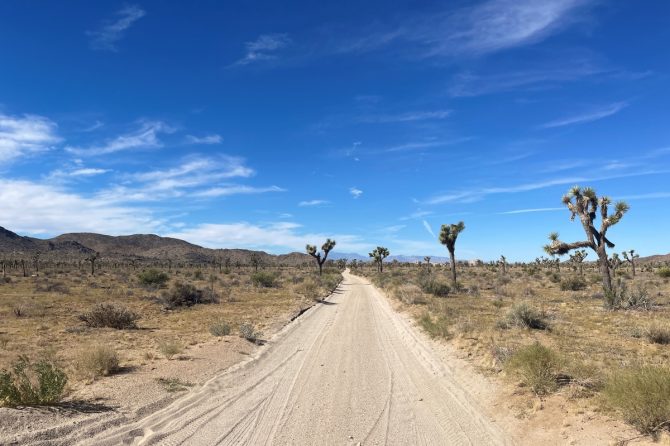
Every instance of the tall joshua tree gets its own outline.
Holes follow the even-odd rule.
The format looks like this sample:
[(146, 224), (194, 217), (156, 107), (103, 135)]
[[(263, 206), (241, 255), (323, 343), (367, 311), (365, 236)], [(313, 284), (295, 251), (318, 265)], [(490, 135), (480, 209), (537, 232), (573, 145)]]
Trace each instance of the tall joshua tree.
[(327, 239), (325, 243), (321, 247), (323, 254), (323, 256), (321, 252), (317, 252), (317, 247), (313, 245), (306, 245), (306, 253), (315, 258), (317, 262), (319, 270), (319, 276), (322, 276), (322, 271), (323, 265), (326, 261), (329, 253), (334, 247), (336, 244), (336, 240)]
[(465, 228), (464, 222), (462, 221), (456, 224), (442, 225), (439, 237), (440, 243), (446, 246), (450, 256), (450, 264), (452, 276), (452, 281), (455, 287), (457, 283), (455, 252), (455, 244), (458, 236)]
[(369, 253), (369, 257), (373, 258), (377, 265), (379, 273), (383, 272), (383, 260), (391, 254), (387, 248), (378, 246), (376, 249)]
[[(576, 249), (591, 248), (598, 256), (598, 261), (602, 277), (603, 287), (606, 293), (612, 293), (612, 286), (611, 273), (606, 249), (616, 246), (606, 236), (608, 229), (619, 222), (625, 213), (629, 210), (629, 206), (624, 202), (620, 201), (615, 204), (613, 213), (609, 213), (609, 207), (612, 203), (609, 197), (603, 196), (598, 198), (594, 189), (575, 186), (561, 199), (571, 213), (571, 221), (578, 217), (580, 218), (587, 240), (570, 243), (566, 243), (560, 240), (558, 233), (551, 233), (550, 238), (551, 243), (544, 248), (558, 255), (562, 255)], [(593, 224), (600, 210), (600, 229), (596, 229)]]
[(91, 275), (94, 275), (95, 273), (95, 263), (98, 259), (100, 255), (99, 252), (95, 252), (85, 259), (86, 261), (90, 262), (91, 266)]
[(640, 257), (639, 254), (635, 253), (635, 250), (629, 250), (631, 251), (626, 251), (622, 252), (623, 257), (626, 261), (630, 263), (632, 268), (632, 274), (634, 278), (636, 274), (636, 265), (635, 260)]
[(499, 264), (501, 268), (501, 271), (503, 275), (506, 275), (507, 271), (507, 266), (506, 257), (503, 255), (500, 256)]

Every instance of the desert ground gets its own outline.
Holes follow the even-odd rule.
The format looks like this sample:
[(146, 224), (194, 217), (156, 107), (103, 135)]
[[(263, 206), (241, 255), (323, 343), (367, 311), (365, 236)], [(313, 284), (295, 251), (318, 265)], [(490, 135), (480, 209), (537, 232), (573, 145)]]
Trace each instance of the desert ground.
[[(382, 274), (369, 264), (354, 263), (330, 297), (320, 302), (340, 282), (335, 268), (327, 271), (328, 280), (317, 281), (313, 268), (261, 268), (260, 274), (250, 268), (228, 271), (174, 270), (162, 288), (141, 283), (142, 272), (44, 274), (36, 277), (14, 277), (0, 287), (2, 321), (2, 370), (24, 357), (34, 361), (47, 358), (68, 373), (67, 393), (63, 400), (43, 407), (0, 407), (0, 439), (3, 444), (459, 444), (596, 444), (668, 442), (662, 427), (650, 432), (622, 406), (604, 396), (616, 371), (667, 362), (667, 346), (655, 338), (667, 325), (667, 280), (658, 276), (656, 267), (642, 266), (634, 278), (622, 267), (618, 279), (645, 294), (639, 307), (605, 309), (592, 266), (580, 274), (574, 268), (536, 265), (508, 265), (503, 273), (500, 265), (460, 266), (459, 289), (449, 289), (447, 268), (442, 265), (389, 265)], [(80, 316), (101, 302), (112, 302), (142, 316), (134, 329), (90, 328)], [(166, 289), (184, 281), (216, 295), (216, 301), (181, 308), (165, 309)], [(540, 378), (529, 372), (519, 353), (538, 344), (550, 351), (550, 360), (541, 363)], [(104, 346), (116, 353), (118, 364), (106, 370), (92, 366), (90, 357)], [(512, 317), (521, 305), (539, 321), (536, 326), (524, 326)]]

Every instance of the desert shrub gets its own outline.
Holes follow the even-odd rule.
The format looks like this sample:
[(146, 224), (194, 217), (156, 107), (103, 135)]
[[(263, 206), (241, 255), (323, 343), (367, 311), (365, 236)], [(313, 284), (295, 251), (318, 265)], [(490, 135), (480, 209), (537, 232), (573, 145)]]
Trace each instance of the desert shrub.
[(169, 278), (167, 273), (153, 269), (145, 270), (138, 274), (138, 278), (141, 285), (147, 286), (160, 287), (164, 286), (168, 282)]
[(653, 305), (653, 301), (645, 287), (637, 286), (629, 290), (624, 281), (619, 278), (613, 285), (611, 291), (604, 291), (604, 304), (607, 309), (614, 310), (620, 309), (639, 310), (649, 310)]
[(664, 326), (657, 324), (653, 324), (647, 329), (646, 334), (647, 339), (652, 343), (661, 344), (665, 345), (670, 343), (670, 327)]
[(101, 303), (96, 305), (88, 312), (79, 315), (79, 319), (84, 322), (87, 326), (95, 328), (101, 328), (105, 327), (117, 329), (132, 329), (137, 328), (136, 321), (141, 317), (127, 308), (108, 303)]
[(14, 316), (18, 318), (25, 317), (27, 316), (27, 307), (26, 305), (22, 303), (17, 303), (19, 304), (14, 305), (12, 309)]
[(37, 284), (34, 291), (41, 292), (50, 292), (64, 294), (69, 294), (70, 290), (63, 282), (52, 282), (46, 281), (43, 283)]
[(160, 352), (166, 359), (171, 360), (175, 356), (183, 352), (183, 346), (179, 342), (175, 341), (162, 341), (158, 343), (158, 348)]
[(557, 387), (556, 375), (560, 362), (558, 355), (550, 349), (538, 343), (536, 343), (517, 349), (509, 358), (505, 364), (507, 370), (521, 379), (524, 385), (528, 386), (536, 395), (545, 395), (554, 391)]
[(435, 280), (430, 279), (425, 281), (420, 282), (420, 286), (421, 290), (425, 292), (433, 295), (437, 297), (447, 297), (451, 290), (449, 285), (443, 282)]
[(554, 272), (548, 272), (546, 273), (551, 283), (559, 283), (561, 280), (560, 276), (558, 273)]
[(528, 302), (521, 302), (514, 305), (509, 311), (503, 320), (499, 321), (497, 325), (500, 328), (507, 328), (514, 326), (531, 329), (536, 329), (543, 330), (548, 328), (548, 324), (543, 314), (535, 309)]
[(170, 291), (163, 292), (159, 300), (165, 309), (174, 309), (178, 307), (188, 307), (198, 304), (218, 303), (218, 296), (209, 290), (207, 292), (197, 288), (193, 285), (180, 282), (176, 282)]
[(664, 278), (670, 278), (670, 267), (662, 267), (658, 269), (657, 274), (659, 277)]
[(322, 294), (321, 286), (317, 281), (312, 279), (308, 279), (303, 282), (296, 287), (297, 292), (307, 298), (311, 300), (317, 301), (321, 300)]
[(221, 320), (211, 324), (209, 330), (211, 334), (218, 337), (225, 336), (229, 335), (231, 331), (230, 325), (226, 322)]
[(239, 330), (240, 336), (250, 342), (259, 343), (262, 336), (262, 332), (258, 331), (252, 323), (248, 322), (243, 322), (240, 326)]
[(667, 429), (670, 418), (670, 368), (658, 366), (644, 366), (616, 372), (608, 379), (603, 390), (605, 401), (623, 415), (624, 419), (642, 432), (653, 434), (664, 428)]
[(196, 270), (193, 274), (193, 278), (196, 280), (201, 280), (205, 277), (204, 276), (201, 270)]
[(195, 384), (185, 381), (183, 381), (177, 378), (157, 378), (156, 380), (159, 384), (163, 386), (166, 391), (171, 393), (176, 392), (188, 390), (188, 387), (191, 387)]
[(81, 352), (75, 364), (76, 370), (84, 377), (92, 380), (99, 377), (110, 375), (119, 369), (119, 359), (115, 350), (109, 346), (99, 345)]
[(271, 272), (260, 271), (252, 274), (251, 277), (251, 282), (255, 287), (269, 288), (278, 287), (279, 283), (277, 275)]
[(571, 276), (561, 280), (560, 285), (560, 289), (563, 291), (578, 291), (583, 290), (588, 286), (583, 278), (575, 276)]
[(0, 279), (0, 284), (8, 284), (12, 282), (11, 277), (6, 276), (1, 278)]
[(435, 321), (428, 312), (424, 312), (419, 319), (419, 324), (431, 337), (436, 338), (449, 338), (450, 336), (449, 326), (447, 318), (444, 316), (439, 316)]
[(320, 281), (321, 285), (324, 290), (326, 295), (330, 295), (337, 287), (340, 283), (342, 279), (342, 275), (338, 271), (334, 272), (329, 272), (321, 276)]
[(426, 300), (421, 290), (418, 286), (411, 284), (406, 284), (396, 288), (395, 295), (403, 302), (410, 305), (421, 304), (425, 304)]
[(27, 358), (22, 356), (12, 366), (11, 372), (5, 369), (0, 370), (0, 405), (12, 407), (20, 405), (29, 406), (49, 405), (57, 403), (62, 399), (67, 381), (67, 377), (64, 371), (51, 361), (43, 360), (32, 364)]

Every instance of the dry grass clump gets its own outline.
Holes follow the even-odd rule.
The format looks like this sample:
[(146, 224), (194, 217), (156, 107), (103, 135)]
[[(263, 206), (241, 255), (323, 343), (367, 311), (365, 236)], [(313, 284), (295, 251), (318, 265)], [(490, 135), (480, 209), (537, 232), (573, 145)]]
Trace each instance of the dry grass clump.
[(405, 284), (396, 288), (394, 293), (396, 297), (400, 299), (404, 303), (410, 305), (421, 305), (426, 303), (425, 297), (421, 289), (417, 285), (411, 284)]
[(527, 302), (521, 302), (513, 305), (504, 319), (498, 321), (497, 326), (500, 328), (509, 328), (513, 326), (524, 328), (533, 329), (544, 330), (548, 328), (548, 323), (544, 315), (535, 309)]
[(184, 349), (181, 343), (174, 341), (161, 341), (158, 345), (158, 349), (165, 358), (169, 360), (173, 359), (177, 355), (182, 353)]
[(670, 344), (670, 327), (658, 324), (653, 324), (646, 330), (646, 336), (648, 340), (652, 343), (665, 345)]
[(119, 358), (117, 353), (113, 348), (102, 345), (96, 345), (81, 352), (75, 363), (75, 367), (78, 373), (83, 377), (90, 380), (94, 380), (97, 378), (110, 375), (119, 370)]
[(644, 433), (654, 434), (670, 426), (670, 368), (662, 366), (644, 366), (615, 372), (607, 382), (603, 390), (603, 395), (607, 403), (622, 414), (625, 420)]
[(84, 322), (87, 326), (94, 328), (102, 328), (104, 327), (118, 329), (133, 329), (137, 328), (136, 322), (140, 317), (138, 314), (126, 308), (108, 303), (100, 303), (95, 306), (89, 311), (79, 315), (79, 319)]
[(555, 391), (558, 386), (556, 379), (560, 362), (558, 355), (552, 350), (538, 343), (536, 343), (517, 349), (509, 358), (505, 364), (507, 370), (521, 379), (523, 384), (528, 387), (537, 395), (545, 395)]
[(560, 289), (563, 291), (579, 291), (583, 290), (587, 288), (587, 284), (585, 280), (581, 277), (576, 276), (572, 276), (562, 279), (560, 282)]
[(191, 382), (183, 381), (177, 378), (157, 378), (156, 380), (166, 391), (171, 393), (176, 392), (188, 390), (188, 387), (192, 387), (193, 385)]
[(250, 279), (252, 284), (257, 287), (266, 288), (274, 288), (280, 285), (278, 278), (276, 274), (272, 272), (259, 271), (252, 274)]
[(240, 336), (250, 342), (256, 343), (257, 344), (261, 342), (262, 332), (256, 330), (255, 326), (250, 322), (243, 322), (240, 326), (239, 333), (240, 331)]
[(211, 324), (209, 330), (212, 335), (219, 337), (226, 336), (231, 333), (231, 326), (225, 321), (221, 320), (215, 322)]
[(193, 285), (188, 283), (176, 282), (171, 290), (163, 293), (162, 294), (159, 300), (165, 309), (171, 310), (180, 307), (190, 307), (197, 304), (205, 304), (218, 303), (219, 300), (217, 296), (210, 290), (205, 291), (197, 288)]
[(664, 278), (670, 278), (670, 267), (662, 267), (658, 269), (657, 274), (659, 277)]
[(419, 319), (419, 324), (431, 337), (436, 338), (450, 338), (449, 323), (446, 317), (442, 315), (434, 319), (428, 312), (424, 312)]
[(151, 268), (143, 271), (138, 274), (138, 279), (141, 285), (145, 286), (154, 287), (162, 287), (168, 282), (169, 278), (168, 274), (159, 270)]

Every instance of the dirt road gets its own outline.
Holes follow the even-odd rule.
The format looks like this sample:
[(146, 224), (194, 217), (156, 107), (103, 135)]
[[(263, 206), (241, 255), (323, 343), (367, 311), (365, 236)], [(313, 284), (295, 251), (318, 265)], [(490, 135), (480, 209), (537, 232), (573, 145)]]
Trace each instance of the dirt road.
[(391, 309), (383, 296), (364, 279), (345, 273), (345, 280), (329, 302), (315, 307), (275, 336), (256, 358), (230, 370), (158, 412), (132, 425), (105, 431), (82, 444), (249, 445), (468, 445), (511, 444), (511, 440), (483, 412), (468, 392), (448, 370), (422, 337)]

